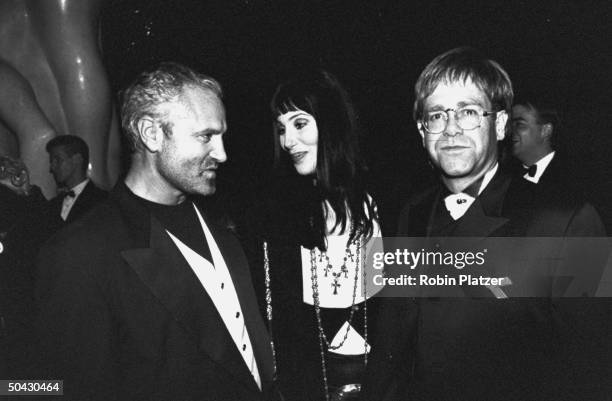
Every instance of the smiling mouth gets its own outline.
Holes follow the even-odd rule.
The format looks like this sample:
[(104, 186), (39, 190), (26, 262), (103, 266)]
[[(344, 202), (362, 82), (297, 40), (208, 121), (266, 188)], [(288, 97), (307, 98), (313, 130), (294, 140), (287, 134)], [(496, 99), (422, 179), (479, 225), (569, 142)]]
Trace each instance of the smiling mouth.
[(461, 151), (469, 148), (465, 146), (445, 146), (441, 148), (444, 151), (448, 152)]
[(308, 153), (306, 152), (295, 152), (297, 153), (293, 153), (290, 155), (294, 163), (298, 163), (302, 161), (306, 155)]

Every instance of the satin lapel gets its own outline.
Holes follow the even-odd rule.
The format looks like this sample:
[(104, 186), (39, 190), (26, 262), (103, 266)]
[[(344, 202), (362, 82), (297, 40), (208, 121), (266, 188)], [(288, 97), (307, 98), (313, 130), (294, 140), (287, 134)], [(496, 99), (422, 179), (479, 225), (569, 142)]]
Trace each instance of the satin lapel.
[(249, 379), (255, 385), (248, 370), (215, 306), (193, 271), (160, 224), (155, 218), (151, 219), (149, 248), (123, 250), (122, 255), (128, 264), (133, 268), (140, 278), (167, 309), (181, 326), (191, 335), (201, 351), (205, 352), (227, 370), (230, 374), (241, 378), (245, 381)]
[(466, 213), (459, 221), (452, 235), (456, 237), (488, 237), (511, 220), (502, 216), (502, 214), (505, 198), (511, 182), (511, 177), (503, 174), (498, 170), (494, 177), (480, 196), (479, 195)]
[(57, 196), (55, 197), (49, 201), (49, 209), (52, 216), (53, 220), (58, 222), (64, 223), (64, 222), (61, 218), (61, 212), (63, 203), (63, 199), (61, 196)]
[[(499, 233), (508, 223), (510, 219), (506, 217), (502, 217), (503, 206), (510, 182), (510, 177), (502, 175), (498, 172), (491, 181), (483, 193), (476, 198), (474, 202), (463, 217), (459, 221), (452, 233), (452, 237), (474, 237), (474, 243), (473, 248), (477, 249), (476, 245), (481, 239), (495, 235), (503, 236)], [(463, 286), (462, 288), (468, 297), (480, 297), (489, 298), (494, 296), (490, 289), (483, 286)], [(487, 270), (489, 276), (494, 276), (493, 272)]]
[(403, 229), (398, 234), (398, 236), (415, 237), (421, 237), (428, 236), (431, 230), (432, 217), (439, 194), (439, 191), (432, 191), (432, 193), (427, 195), (424, 199), (413, 205), (410, 205), (404, 224), (402, 224)]
[(463, 217), (459, 221), (456, 227), (452, 232), (452, 236), (457, 237), (487, 237), (507, 223), (509, 219), (504, 217), (488, 216), (483, 209), (482, 203), (478, 197), (474, 202)]
[[(272, 382), (273, 368), (272, 356), (269, 337), (259, 310), (246, 257), (238, 241), (228, 230), (210, 222), (203, 213), (207, 224), (224, 259), (233, 281), (243, 314), (256, 359), (261, 379), (263, 384)], [(250, 379), (251, 383), (255, 384), (254, 380)]]
[[(93, 197), (93, 184), (91, 181), (87, 183), (82, 192), (76, 200), (69, 213), (67, 219), (68, 223), (72, 222), (84, 213), (91, 205), (94, 202)], [(61, 212), (61, 205), (60, 210)]]

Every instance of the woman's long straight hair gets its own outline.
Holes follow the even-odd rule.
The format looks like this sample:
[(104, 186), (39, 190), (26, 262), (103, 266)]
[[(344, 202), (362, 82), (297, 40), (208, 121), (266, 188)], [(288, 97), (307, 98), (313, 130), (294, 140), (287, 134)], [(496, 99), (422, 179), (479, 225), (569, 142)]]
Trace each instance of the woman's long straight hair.
[[(359, 139), (361, 132), (356, 112), (347, 92), (333, 75), (326, 71), (318, 70), (303, 74), (279, 85), (272, 99), (271, 108), (275, 118), (287, 112), (300, 110), (311, 114), (316, 120), (318, 129), (317, 162), (315, 177), (320, 200), (327, 200), (334, 212), (336, 218), (334, 229), (340, 228), (341, 234), (350, 229), (349, 243), (361, 234), (367, 241), (373, 234), (373, 221), (378, 219), (373, 202), (368, 196), (365, 185), (367, 169), (359, 154)], [(310, 217), (311, 223), (317, 234), (319, 243), (325, 246), (325, 221), (328, 211), (324, 209), (322, 214)], [(275, 141), (278, 148), (278, 136), (275, 131)]]

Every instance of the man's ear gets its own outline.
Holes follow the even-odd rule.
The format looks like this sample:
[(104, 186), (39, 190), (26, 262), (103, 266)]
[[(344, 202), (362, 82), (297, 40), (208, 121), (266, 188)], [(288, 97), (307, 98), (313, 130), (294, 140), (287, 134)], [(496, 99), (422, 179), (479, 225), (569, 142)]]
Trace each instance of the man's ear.
[(417, 128), (419, 132), (420, 136), (421, 135), (423, 147), (425, 147), (425, 136), (426, 134), (424, 130), (423, 124), (419, 121), (418, 123), (417, 121)]
[(149, 116), (144, 116), (139, 120), (137, 124), (138, 134), (140, 139), (145, 147), (151, 152), (157, 152), (161, 147), (163, 133), (161, 129), (154, 119)]
[(506, 130), (508, 120), (508, 116), (507, 111), (503, 110), (498, 112), (497, 113), (496, 119), (495, 121), (496, 137), (499, 142), (505, 138)]
[(541, 135), (542, 139), (545, 139), (549, 141), (552, 139), (553, 131), (554, 128), (552, 124), (551, 123), (547, 123), (542, 125)]

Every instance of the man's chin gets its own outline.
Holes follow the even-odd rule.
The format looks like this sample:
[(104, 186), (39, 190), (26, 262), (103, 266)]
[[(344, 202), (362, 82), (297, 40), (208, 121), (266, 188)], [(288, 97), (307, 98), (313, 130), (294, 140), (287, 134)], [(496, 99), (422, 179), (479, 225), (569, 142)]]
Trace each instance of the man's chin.
[(464, 177), (470, 174), (473, 170), (473, 166), (468, 163), (462, 162), (463, 163), (456, 162), (446, 163), (442, 162), (440, 166), (440, 170), (446, 177), (453, 178), (459, 178)]
[(194, 192), (198, 194), (199, 195), (206, 196), (210, 196), (215, 194), (216, 192), (216, 185), (215, 180), (205, 180), (207, 181), (205, 185), (198, 186), (195, 190)]

